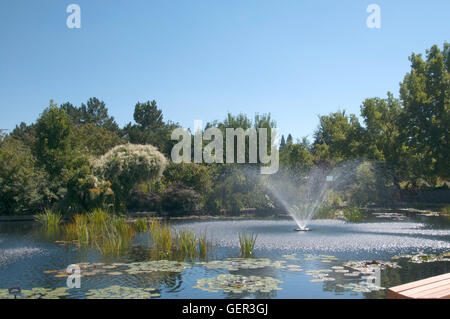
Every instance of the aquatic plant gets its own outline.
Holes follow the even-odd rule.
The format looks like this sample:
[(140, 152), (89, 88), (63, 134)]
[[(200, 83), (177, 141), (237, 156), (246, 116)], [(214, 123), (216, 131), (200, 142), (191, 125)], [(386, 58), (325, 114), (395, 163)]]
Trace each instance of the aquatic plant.
[(22, 290), (16, 297), (12, 294), (9, 293), (8, 289), (0, 289), (0, 299), (55, 299), (59, 299), (69, 295), (68, 291), (67, 293), (68, 288), (64, 287), (56, 288), (56, 289), (36, 287), (29, 290)]
[(104, 254), (118, 254), (123, 250), (129, 247), (132, 239), (135, 235), (135, 230), (131, 224), (127, 223), (124, 217), (118, 216), (101, 209), (95, 209), (90, 213), (82, 215), (74, 215), (72, 223), (64, 226), (65, 239), (69, 241), (75, 241), (79, 246), (86, 247), (94, 247)]
[(56, 229), (58, 228), (60, 223), (61, 223), (62, 217), (61, 213), (57, 212), (52, 212), (54, 211), (47, 209), (49, 210), (45, 210), (45, 212), (40, 214), (35, 217), (35, 220), (38, 222), (47, 229)]
[(412, 255), (411, 254), (407, 254), (399, 255), (392, 257), (392, 260), (404, 259), (408, 259), (409, 262), (416, 263), (416, 264), (425, 263), (435, 262), (450, 261), (450, 252), (443, 252), (445, 253), (437, 254), (428, 254), (420, 253)]
[(273, 261), (268, 258), (251, 259), (247, 258), (228, 258), (225, 260), (216, 260), (208, 262), (198, 262), (197, 264), (208, 268), (215, 269), (225, 269), (229, 271), (235, 271), (243, 269), (258, 269), (262, 268), (269, 267), (277, 269), (282, 269), (286, 267), (284, 265), (285, 261)]
[(136, 231), (139, 232), (144, 232), (148, 231), (149, 226), (149, 222), (147, 217), (140, 217), (135, 221), (133, 225)]
[(115, 285), (106, 288), (98, 289), (93, 289), (89, 290), (86, 294), (86, 299), (149, 299), (153, 298), (160, 297), (160, 294), (156, 292), (156, 288), (146, 288), (128, 287), (124, 287)]
[(168, 224), (157, 219), (153, 218), (150, 222), (150, 235), (152, 239), (152, 258), (157, 259), (164, 258), (182, 260), (188, 258), (192, 260), (197, 257), (205, 258), (212, 252), (212, 246), (205, 233), (199, 236), (196, 235), (193, 231), (184, 229), (177, 230), (172, 228)]
[(446, 205), (446, 206), (441, 207), (440, 212), (445, 215), (450, 216), (450, 205)]
[(222, 274), (214, 278), (202, 278), (197, 280), (197, 284), (192, 288), (196, 288), (210, 292), (218, 292), (221, 290), (232, 293), (240, 293), (247, 292), (254, 293), (258, 292), (269, 293), (274, 290), (282, 290), (278, 286), (282, 281), (271, 277), (245, 276), (229, 274)]
[(257, 238), (257, 234), (253, 234), (249, 235), (244, 232), (239, 234), (239, 240), (241, 257), (245, 257), (247, 258), (252, 256), (255, 245)]

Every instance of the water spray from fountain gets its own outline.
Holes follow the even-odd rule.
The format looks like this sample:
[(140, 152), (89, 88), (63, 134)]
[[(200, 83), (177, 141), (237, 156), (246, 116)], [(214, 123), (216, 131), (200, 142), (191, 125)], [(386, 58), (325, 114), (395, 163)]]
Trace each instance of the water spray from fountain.
[(295, 231), (309, 231), (308, 225), (326, 199), (327, 195), (330, 190), (336, 190), (344, 184), (348, 184), (349, 180), (355, 175), (353, 173), (358, 163), (349, 162), (332, 169), (321, 167), (312, 167), (308, 173), (304, 177), (299, 177), (291, 173), (281, 173), (276, 176), (271, 177), (271, 180), (265, 183), (267, 188), (293, 219), (296, 223), (298, 227)]

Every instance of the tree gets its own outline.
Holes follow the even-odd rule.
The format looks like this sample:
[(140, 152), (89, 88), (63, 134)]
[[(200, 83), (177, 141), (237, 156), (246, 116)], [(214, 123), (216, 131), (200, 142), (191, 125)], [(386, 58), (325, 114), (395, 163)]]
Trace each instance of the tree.
[(302, 142), (293, 144), (292, 143), (286, 144), (282, 151), (280, 153), (280, 162), (282, 169), (287, 169), (292, 173), (301, 176), (305, 174), (312, 167), (314, 162), (314, 158), (312, 154), (309, 150), (309, 146), (307, 140), (304, 138)]
[(103, 180), (111, 182), (111, 187), (114, 192), (116, 209), (124, 209), (126, 201), (135, 185), (139, 183), (160, 179), (167, 164), (166, 158), (152, 145), (140, 145), (126, 144), (117, 146), (109, 151), (94, 162), (98, 174)]
[(398, 118), (401, 110), (400, 101), (393, 96), (389, 91), (387, 99), (374, 98), (366, 99), (361, 106), (361, 115), (364, 121), (365, 126), (364, 133), (364, 144), (365, 154), (371, 159), (385, 161), (383, 160), (393, 161), (395, 158), (394, 154), (396, 147), (396, 140), (399, 134), (398, 125)]
[(117, 132), (119, 128), (113, 117), (108, 115), (108, 110), (104, 102), (93, 97), (88, 100), (86, 104), (81, 104), (81, 107), (77, 108), (68, 102), (61, 105), (61, 109), (63, 109), (69, 116), (71, 118), (74, 125), (80, 125), (89, 123), (108, 130), (110, 131)]
[(143, 103), (138, 102), (135, 106), (134, 117), (135, 122), (139, 124), (143, 129), (150, 129), (154, 130), (160, 128), (164, 125), (163, 119), (162, 110), (158, 109), (157, 104), (155, 100), (149, 101)]
[(87, 123), (75, 126), (74, 126), (72, 130), (73, 142), (77, 149), (81, 152), (91, 155), (95, 156), (99, 156), (104, 154), (115, 146), (123, 143), (122, 139), (114, 132), (102, 127), (99, 127), (92, 123)]
[(285, 147), (286, 143), (284, 135), (282, 135), (280, 144), (279, 151), (283, 151), (284, 147)]
[(288, 134), (287, 141), (286, 139), (286, 144), (292, 144), (293, 142), (293, 138), (291, 134)]
[(168, 185), (176, 183), (181, 183), (181, 184), (191, 188), (200, 193), (203, 194), (210, 190), (212, 180), (211, 169), (209, 166), (192, 163), (184, 163), (176, 164), (171, 162), (169, 164), (164, 172), (164, 174), (162, 182)]
[(19, 140), (32, 150), (36, 142), (36, 126), (35, 124), (27, 125), (26, 123), (22, 122), (20, 124), (15, 127), (9, 135), (10, 136), (15, 139)]
[(36, 168), (34, 159), (29, 148), (20, 141), (10, 136), (6, 136), (0, 147), (0, 214), (18, 214), (26, 212), (33, 212), (42, 205), (43, 197), (43, 188), (46, 183), (45, 178), (45, 174)]
[(171, 140), (171, 132), (180, 125), (170, 122), (164, 123), (162, 112), (157, 106), (156, 101), (148, 101), (144, 103), (138, 103), (135, 105), (134, 118), (137, 124), (130, 123), (123, 128), (122, 133), (123, 138), (134, 144), (150, 144), (156, 146), (161, 152), (167, 156), (170, 155), (172, 147), (177, 143)]
[(359, 157), (361, 153), (361, 144), (362, 128), (356, 116), (352, 114), (348, 116), (345, 111), (340, 111), (324, 116), (319, 116), (320, 124), (314, 135), (315, 139), (314, 144), (314, 149), (323, 151), (323, 147), (319, 145), (327, 145), (327, 150), (330, 156), (338, 161)]
[(34, 150), (39, 164), (53, 177), (58, 177), (61, 173), (63, 169), (71, 166), (75, 158), (72, 148), (71, 141), (72, 123), (66, 112), (58, 107), (51, 101), (50, 106), (45, 110), (37, 121), (36, 128), (36, 141)]
[(439, 176), (444, 179), (448, 179), (450, 174), (448, 169), (450, 162), (449, 134), (450, 120), (450, 77), (449, 73), (450, 55), (450, 45), (446, 42), (442, 52), (437, 45), (426, 51), (427, 55), (425, 61), (420, 54), (412, 54), (410, 58), (411, 64), (411, 71), (405, 75), (404, 79), (400, 86), (400, 97), (403, 104), (403, 108), (400, 120), (401, 131), (403, 140), (408, 147), (412, 149), (415, 162), (415, 168), (423, 178), (434, 184)]

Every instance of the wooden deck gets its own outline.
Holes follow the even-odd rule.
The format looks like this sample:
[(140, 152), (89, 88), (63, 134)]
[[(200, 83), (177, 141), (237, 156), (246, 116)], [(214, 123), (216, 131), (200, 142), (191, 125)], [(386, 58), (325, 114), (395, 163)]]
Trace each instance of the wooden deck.
[(446, 274), (429, 278), (390, 288), (387, 292), (387, 298), (392, 299), (450, 299), (450, 273)]

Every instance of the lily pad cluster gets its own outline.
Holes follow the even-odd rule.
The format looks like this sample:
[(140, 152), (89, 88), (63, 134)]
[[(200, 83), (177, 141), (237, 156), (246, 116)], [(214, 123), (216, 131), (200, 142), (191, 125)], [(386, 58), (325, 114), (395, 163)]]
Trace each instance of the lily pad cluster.
[(386, 288), (378, 286), (375, 284), (368, 281), (362, 281), (358, 283), (339, 284), (335, 286), (338, 287), (344, 290), (350, 291), (358, 293), (367, 293), (375, 291), (383, 290)]
[(225, 292), (238, 293), (248, 292), (253, 293), (259, 292), (268, 293), (275, 290), (282, 290), (277, 286), (283, 281), (271, 277), (245, 276), (229, 274), (222, 274), (212, 278), (202, 278), (197, 280), (197, 284), (192, 288), (196, 288), (210, 292), (218, 292), (221, 290)]
[(402, 258), (406, 259), (410, 262), (415, 263), (424, 263), (433, 262), (446, 261), (450, 261), (450, 252), (444, 252), (446, 253), (436, 254), (426, 254), (422, 253), (414, 254), (407, 254), (399, 255), (392, 257), (393, 260), (402, 259)]
[(157, 261), (136, 262), (127, 264), (125, 265), (129, 268), (124, 271), (129, 274), (135, 274), (155, 272), (181, 272), (187, 269), (191, 269), (191, 265), (185, 262), (174, 261), (164, 260), (159, 260)]
[(299, 260), (299, 257), (298, 259), (297, 254), (293, 253), (295, 254), (288, 254), (281, 256), (284, 258), (290, 260)]
[(401, 267), (397, 262), (389, 261), (373, 260), (371, 261), (351, 261), (345, 262), (344, 261), (343, 266), (350, 268), (357, 271), (358, 272), (364, 274), (372, 274), (372, 273), (386, 269), (401, 268)]
[(329, 269), (322, 269), (318, 270), (309, 270), (305, 272), (308, 275), (312, 276), (314, 278), (309, 281), (312, 282), (320, 282), (331, 281), (335, 281), (335, 279), (334, 277), (330, 277), (329, 274), (330, 273), (333, 271)]
[(151, 288), (122, 287), (118, 285), (114, 285), (109, 287), (100, 289), (95, 289), (89, 290), (86, 294), (86, 299), (148, 299), (160, 297), (160, 294), (154, 291), (157, 289)]
[(305, 254), (305, 256), (304, 260), (320, 260), (320, 261), (325, 263), (329, 263), (333, 262), (338, 261), (338, 258), (334, 256), (328, 255), (319, 255)]
[(229, 258), (225, 260), (218, 260), (207, 262), (198, 262), (197, 265), (201, 265), (208, 268), (225, 269), (229, 271), (236, 271), (242, 269), (257, 269), (261, 268), (268, 267), (279, 269), (284, 268), (285, 261), (273, 261), (268, 258), (251, 259), (249, 258)]
[[(128, 263), (115, 263), (111, 264), (97, 263), (77, 263), (80, 267), (81, 271), (80, 275), (83, 276), (105, 275), (118, 276), (126, 274), (135, 274), (155, 272), (180, 272), (186, 269), (191, 268), (190, 264), (183, 262), (163, 260), (156, 261), (152, 261)], [(43, 273), (51, 274), (55, 277), (66, 277), (69, 275), (64, 268), (63, 270), (47, 270)]]
[[(68, 291), (67, 293), (68, 288), (62, 287), (54, 289), (48, 288), (37, 287), (29, 290), (22, 290), (20, 294), (17, 294), (17, 299), (59, 299), (69, 295)], [(15, 299), (14, 295), (9, 293), (8, 289), (0, 289), (0, 299)]]

